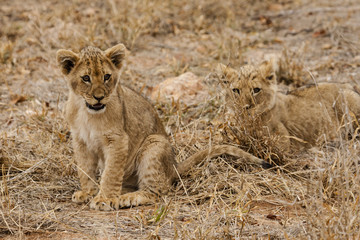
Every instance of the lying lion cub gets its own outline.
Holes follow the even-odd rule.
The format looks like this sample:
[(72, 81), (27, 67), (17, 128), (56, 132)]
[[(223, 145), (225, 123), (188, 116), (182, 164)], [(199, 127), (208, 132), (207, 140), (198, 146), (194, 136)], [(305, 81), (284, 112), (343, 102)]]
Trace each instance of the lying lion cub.
[(223, 80), (227, 89), (226, 100), (227, 106), (232, 114), (236, 114), (240, 119), (240, 122), (245, 123), (248, 118), (258, 118), (261, 124), (256, 128), (263, 128), (264, 132), (280, 136), (281, 139), (279, 148), (288, 151), (296, 151), (310, 147), (320, 142), (326, 141), (330, 141), (353, 132), (358, 126), (358, 120), (360, 116), (360, 95), (351, 84), (329, 83), (323, 83), (302, 87), (285, 94), (278, 92), (277, 87), (276, 75), (270, 62), (264, 62), (258, 67), (247, 65), (241, 67), (239, 71), (235, 70), (223, 65), (220, 66), (223, 76)]
[[(65, 109), (65, 117), (70, 125), (73, 138), (74, 155), (78, 168), (78, 173), (82, 189), (74, 193), (72, 198), (74, 202), (80, 203), (88, 201), (94, 196), (90, 204), (91, 209), (108, 210), (151, 203), (159, 196), (166, 194), (172, 182), (177, 176), (175, 168), (176, 164), (174, 153), (160, 119), (150, 103), (137, 93), (119, 83), (119, 73), (125, 54), (125, 47), (120, 44), (104, 51), (94, 47), (86, 47), (78, 54), (68, 50), (58, 50), (57, 55), (57, 60), (68, 82), (69, 90), (69, 97)], [(263, 161), (233, 146), (221, 145), (197, 153), (177, 166), (180, 175), (184, 173), (207, 156), (212, 157), (226, 153), (236, 156), (244, 157), (252, 163), (262, 164)], [(98, 167), (103, 168), (99, 186), (95, 181)], [(136, 191), (132, 192), (126, 191), (135, 187)]]

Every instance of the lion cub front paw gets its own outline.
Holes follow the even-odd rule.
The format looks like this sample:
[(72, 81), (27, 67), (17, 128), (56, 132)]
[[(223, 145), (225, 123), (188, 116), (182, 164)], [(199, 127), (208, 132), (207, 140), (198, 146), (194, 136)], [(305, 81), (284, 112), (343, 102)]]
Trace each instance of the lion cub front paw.
[(79, 191), (75, 192), (72, 196), (72, 201), (76, 203), (81, 203), (88, 202), (95, 194), (95, 192), (93, 191), (88, 192), (86, 191)]
[(90, 208), (95, 210), (106, 211), (111, 211), (119, 208), (118, 199), (116, 198), (106, 198), (99, 195), (97, 195), (90, 203)]

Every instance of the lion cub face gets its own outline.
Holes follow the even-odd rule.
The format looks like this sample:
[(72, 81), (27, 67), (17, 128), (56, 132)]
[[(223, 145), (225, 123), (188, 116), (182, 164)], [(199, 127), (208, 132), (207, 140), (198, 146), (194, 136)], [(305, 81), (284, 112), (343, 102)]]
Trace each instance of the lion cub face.
[(222, 65), (220, 67), (223, 74), (222, 79), (226, 87), (226, 100), (227, 104), (233, 112), (250, 113), (251, 115), (264, 113), (272, 108), (275, 104), (277, 87), (275, 74), (270, 63), (265, 62), (258, 68), (256, 68), (252, 65), (246, 65), (241, 67), (239, 71)]
[(71, 92), (77, 96), (78, 104), (82, 105), (92, 114), (105, 112), (108, 103), (113, 92), (115, 91), (118, 79), (118, 71), (121, 67), (121, 63), (125, 56), (125, 45), (119, 44), (105, 51), (103, 51), (94, 47), (89, 47), (85, 48), (78, 54), (68, 50), (59, 50), (57, 53), (57, 61), (61, 68), (63, 74), (66, 76)]

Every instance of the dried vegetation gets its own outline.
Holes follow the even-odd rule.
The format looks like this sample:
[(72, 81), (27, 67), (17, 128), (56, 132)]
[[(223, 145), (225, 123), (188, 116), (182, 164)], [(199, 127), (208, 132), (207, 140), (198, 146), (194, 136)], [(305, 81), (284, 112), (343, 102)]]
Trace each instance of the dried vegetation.
[[(72, 157), (71, 137), (61, 112), (67, 96), (67, 87), (55, 65), (55, 51), (60, 48), (78, 50), (87, 45), (94, 45), (104, 49), (118, 42), (123, 42), (129, 50), (129, 56), (122, 73), (122, 83), (149, 95), (153, 86), (166, 79), (190, 71), (203, 78), (220, 62), (236, 68), (247, 62), (260, 62), (266, 54), (282, 53), (281, 73), (284, 83), (297, 86), (314, 81), (349, 82), (358, 84), (360, 59), (359, 44), (359, 2), (354, 0), (342, 1), (273, 0), (261, 1), (210, 0), (184, 1), (127, 1), (123, 0), (91, 1), (77, 0), (71, 4), (66, 1), (4, 0), (0, 6), (0, 161), (1, 165), (0, 184), (0, 237), (27, 239), (39, 238), (72, 239), (76, 238), (163, 239), (350, 239), (360, 239), (360, 203), (359, 140), (342, 141), (335, 147), (326, 145), (300, 155), (284, 157), (279, 168), (266, 170), (245, 164), (236, 159), (223, 157), (204, 161), (173, 187), (170, 194), (154, 206), (146, 206), (112, 212), (97, 212), (71, 202), (71, 194), (79, 186)], [(266, 160), (277, 154), (273, 144), (254, 138), (249, 146), (233, 138), (224, 139), (221, 133), (227, 127), (223, 123), (224, 102), (217, 82), (207, 81), (209, 92), (208, 101), (187, 107), (179, 102), (154, 103), (168, 131), (180, 161), (201, 148), (224, 141), (232, 141)]]

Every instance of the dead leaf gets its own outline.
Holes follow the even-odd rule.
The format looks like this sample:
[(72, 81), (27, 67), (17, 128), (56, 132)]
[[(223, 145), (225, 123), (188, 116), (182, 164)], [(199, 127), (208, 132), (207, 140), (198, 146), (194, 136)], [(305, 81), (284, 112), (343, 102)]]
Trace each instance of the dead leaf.
[(323, 44), (322, 47), (322, 49), (327, 50), (331, 49), (332, 47), (332, 45), (330, 44)]
[(325, 35), (326, 34), (326, 30), (322, 29), (320, 29), (320, 30), (313, 33), (313, 37), (316, 38), (317, 37), (321, 37)]
[(282, 11), (284, 9), (283, 5), (275, 3), (274, 4), (270, 4), (269, 6), (269, 10), (272, 11)]
[(271, 25), (272, 23), (271, 19), (268, 17), (264, 16), (260, 16), (259, 19), (262, 25)]
[(273, 214), (269, 214), (265, 217), (272, 220), (281, 220), (280, 216), (278, 216)]
[(10, 104), (15, 105), (18, 103), (20, 103), (26, 101), (27, 99), (26, 97), (22, 95), (14, 94), (15, 95), (11, 95), (10, 98)]
[(283, 40), (279, 38), (275, 37), (272, 41), (273, 43), (282, 44), (283, 42)]

